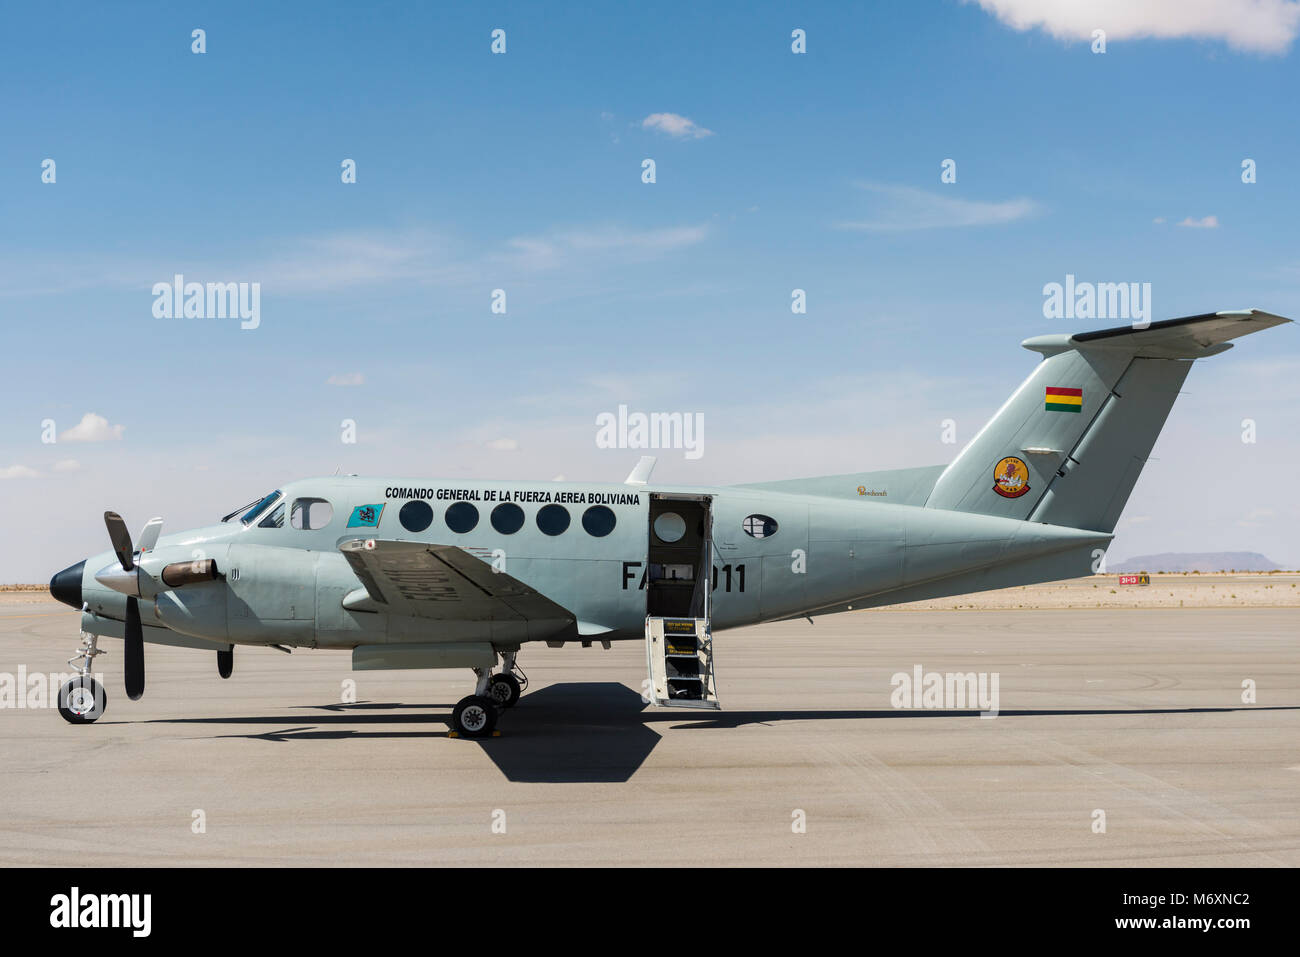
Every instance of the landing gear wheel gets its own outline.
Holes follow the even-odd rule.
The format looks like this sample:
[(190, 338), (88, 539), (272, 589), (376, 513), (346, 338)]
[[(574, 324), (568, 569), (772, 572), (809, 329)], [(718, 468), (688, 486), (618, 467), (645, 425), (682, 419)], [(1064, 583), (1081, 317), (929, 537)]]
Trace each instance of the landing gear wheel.
[(495, 727), (498, 716), (498, 707), (494, 699), (486, 696), (472, 695), (459, 701), (452, 712), (452, 729), (462, 736), (474, 738), (490, 736)]
[(521, 687), (519, 682), (511, 673), (503, 672), (492, 676), (487, 692), (487, 696), (493, 699), (500, 708), (510, 708), (518, 701), (521, 693)]
[(106, 693), (101, 684), (92, 677), (86, 676), (77, 676), (64, 683), (59, 692), (58, 703), (58, 711), (65, 720), (73, 724), (91, 723), (101, 717), (106, 709)]

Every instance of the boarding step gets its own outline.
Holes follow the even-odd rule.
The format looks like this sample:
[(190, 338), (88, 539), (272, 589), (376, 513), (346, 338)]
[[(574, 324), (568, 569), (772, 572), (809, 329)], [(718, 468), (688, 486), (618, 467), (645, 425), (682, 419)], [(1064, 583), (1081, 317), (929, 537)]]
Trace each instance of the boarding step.
[(720, 710), (714, 675), (711, 627), (708, 618), (646, 617), (646, 648), (650, 681), (649, 690), (650, 703), (658, 706)]

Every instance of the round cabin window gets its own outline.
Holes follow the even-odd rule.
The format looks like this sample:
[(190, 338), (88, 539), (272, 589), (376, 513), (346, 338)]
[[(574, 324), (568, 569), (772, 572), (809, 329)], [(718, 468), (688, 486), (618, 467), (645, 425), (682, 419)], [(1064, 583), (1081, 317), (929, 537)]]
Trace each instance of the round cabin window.
[(657, 516), (653, 524), (655, 534), (661, 542), (670, 544), (681, 540), (686, 530), (686, 524), (681, 515), (675, 512), (664, 512)]
[(582, 523), (585, 530), (594, 537), (604, 537), (612, 532), (616, 524), (616, 517), (613, 511), (604, 505), (596, 505), (588, 508), (583, 514)]
[(742, 527), (746, 534), (758, 539), (769, 537), (777, 533), (778, 527), (777, 521), (768, 516), (757, 514), (751, 514), (743, 520)]
[(513, 534), (521, 528), (525, 519), (523, 509), (513, 503), (503, 503), (496, 506), (491, 513), (490, 520), (493, 527), (497, 532), (507, 535)]
[(542, 507), (537, 513), (536, 522), (538, 529), (548, 536), (557, 536), (566, 531), (570, 524), (571, 518), (568, 510), (561, 505), (555, 504), (549, 504)]
[(415, 500), (404, 504), (399, 513), (399, 521), (403, 528), (408, 531), (417, 533), (426, 530), (433, 521), (433, 510), (426, 502)]
[(477, 508), (469, 502), (456, 502), (445, 511), (444, 520), (447, 526), (454, 532), (464, 534), (474, 529), (479, 519), (479, 514)]

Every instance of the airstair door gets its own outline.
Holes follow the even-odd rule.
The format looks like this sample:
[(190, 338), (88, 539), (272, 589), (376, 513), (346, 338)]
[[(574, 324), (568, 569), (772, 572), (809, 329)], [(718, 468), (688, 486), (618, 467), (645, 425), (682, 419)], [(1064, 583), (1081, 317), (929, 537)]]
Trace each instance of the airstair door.
[(710, 615), (712, 566), (712, 521), (710, 496), (650, 494), (648, 565), (646, 592), (646, 643), (651, 703), (659, 706), (720, 709), (716, 691)]

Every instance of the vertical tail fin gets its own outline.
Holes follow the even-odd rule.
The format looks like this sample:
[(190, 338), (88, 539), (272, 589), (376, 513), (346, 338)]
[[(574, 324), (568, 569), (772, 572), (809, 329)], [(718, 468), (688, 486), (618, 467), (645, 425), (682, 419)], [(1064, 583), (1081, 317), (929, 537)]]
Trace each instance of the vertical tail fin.
[(1290, 321), (1258, 310), (1213, 313), (1152, 323), (1143, 329), (1130, 326), (1073, 335), (1049, 335), (1026, 340), (1022, 345), (1045, 356), (1042, 362), (940, 476), (926, 503), (927, 507), (977, 513), (1108, 532), (1114, 528), (1194, 360), (1218, 354), (1232, 347), (1228, 340)]

